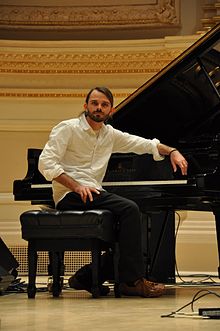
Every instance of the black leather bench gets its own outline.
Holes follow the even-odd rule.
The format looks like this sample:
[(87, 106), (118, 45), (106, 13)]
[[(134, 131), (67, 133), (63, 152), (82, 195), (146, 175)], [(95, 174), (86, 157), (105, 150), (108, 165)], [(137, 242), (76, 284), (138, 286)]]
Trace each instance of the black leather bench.
[[(62, 261), (61, 257), (65, 251), (77, 250), (80, 251), (82, 250), (91, 251), (92, 261), (92, 296), (97, 299), (100, 295), (98, 284), (98, 274), (101, 252), (111, 246), (114, 250), (116, 246), (116, 223), (111, 212), (107, 210), (68, 211), (59, 211), (55, 209), (45, 209), (41, 210), (30, 210), (21, 214), (20, 218), (22, 234), (22, 238), (28, 241), (28, 286), (27, 290), (29, 298), (35, 298), (36, 290), (37, 255), (37, 251), (46, 251), (50, 252), (51, 260), (51, 270), (53, 279), (52, 286), (52, 292), (54, 297), (58, 297), (62, 291), (60, 279), (63, 272), (62, 267)], [(117, 263), (118, 252), (115, 256), (115, 296), (119, 298), (118, 286)]]

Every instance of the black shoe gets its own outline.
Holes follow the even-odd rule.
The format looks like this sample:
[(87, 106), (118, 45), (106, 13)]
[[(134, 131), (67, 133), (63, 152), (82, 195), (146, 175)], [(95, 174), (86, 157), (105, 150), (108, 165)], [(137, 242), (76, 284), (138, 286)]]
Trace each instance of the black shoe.
[[(87, 284), (80, 282), (75, 275), (74, 275), (70, 277), (68, 281), (70, 287), (75, 289), (76, 290), (85, 290), (89, 292), (90, 293), (92, 293), (91, 286), (90, 286)], [(100, 295), (103, 296), (107, 296), (110, 291), (110, 288), (107, 286), (101, 285), (100, 283), (99, 287)]]

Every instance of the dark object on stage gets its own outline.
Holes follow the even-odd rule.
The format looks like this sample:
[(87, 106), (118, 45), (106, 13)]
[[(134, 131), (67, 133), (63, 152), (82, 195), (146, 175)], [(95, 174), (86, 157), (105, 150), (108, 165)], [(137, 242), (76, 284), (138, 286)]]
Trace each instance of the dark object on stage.
[[(159, 231), (158, 239), (152, 254), (148, 256), (147, 277), (167, 282), (174, 278), (174, 252), (175, 247), (174, 230), (174, 209), (211, 211), (215, 214), (218, 248), (220, 253), (220, 96), (219, 92), (220, 84), (220, 25), (217, 25), (155, 76), (144, 84), (116, 107), (116, 112), (113, 116), (111, 124), (117, 129), (148, 138), (158, 138), (164, 143), (179, 149), (185, 156), (189, 163), (189, 173), (184, 178), (178, 170), (174, 175), (168, 158), (160, 162), (154, 162), (150, 155), (114, 154), (110, 160), (105, 179), (104, 187), (111, 191), (136, 200), (142, 211), (149, 219), (161, 213), (161, 221), (162, 227)], [(14, 180), (14, 194), (15, 200), (31, 200), (33, 204), (40, 203), (47, 204), (52, 202), (51, 188), (43, 177), (38, 173), (37, 164), (40, 150), (30, 149), (28, 153), (28, 172), (24, 180)], [(171, 270), (170, 275), (166, 275), (166, 280), (161, 274), (165, 264), (158, 262), (163, 253)], [(158, 232), (153, 220), (147, 223), (151, 226), (150, 231), (151, 235)], [(152, 236), (148, 244), (148, 251), (153, 251), (149, 245), (155, 241)], [(173, 220), (168, 222), (169, 216)], [(170, 237), (167, 241), (167, 232)]]
[(16, 267), (17, 269), (19, 265), (17, 261), (13, 255), (7, 247), (3, 240), (0, 237), (0, 294), (6, 290), (10, 285), (15, 278), (16, 278), (17, 274)]

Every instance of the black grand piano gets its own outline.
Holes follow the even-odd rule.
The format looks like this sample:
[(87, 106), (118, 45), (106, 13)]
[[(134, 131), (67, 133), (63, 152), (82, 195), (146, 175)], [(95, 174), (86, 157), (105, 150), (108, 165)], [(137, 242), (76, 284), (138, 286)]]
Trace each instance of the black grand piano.
[[(139, 204), (143, 214), (143, 243), (146, 254), (146, 275), (153, 280), (171, 283), (175, 281), (175, 231), (174, 216), (175, 210), (187, 210), (210, 211), (215, 215), (218, 249), (220, 254), (220, 25), (217, 25), (155, 76), (144, 84), (116, 107), (116, 111), (111, 120), (111, 124), (117, 129), (148, 138), (159, 138), (161, 142), (179, 149), (189, 161), (189, 173), (184, 178), (178, 170), (174, 175), (168, 157), (164, 161), (154, 162), (149, 155), (138, 156), (133, 154), (116, 154), (111, 157), (104, 181), (103, 186), (107, 189), (135, 200)], [(28, 200), (35, 204), (46, 204), (53, 205), (51, 186), (39, 172), (37, 167), (38, 159), (41, 149), (28, 149), (28, 171), (26, 177), (21, 180), (15, 180), (13, 190), (15, 200)], [(220, 278), (220, 270), (218, 266), (218, 273)]]

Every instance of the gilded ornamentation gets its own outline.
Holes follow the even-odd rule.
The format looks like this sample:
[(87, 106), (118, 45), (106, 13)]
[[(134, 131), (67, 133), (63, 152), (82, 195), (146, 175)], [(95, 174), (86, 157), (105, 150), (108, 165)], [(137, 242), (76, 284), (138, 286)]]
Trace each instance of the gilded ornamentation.
[[(4, 92), (0, 91), (0, 97), (8, 97), (31, 98), (81, 98), (85, 99), (87, 93), (62, 93), (56, 92), (57, 93), (50, 92), (52, 93), (44, 92), (41, 93), (37, 92)], [(125, 98), (130, 94), (126, 93), (114, 93), (114, 97), (117, 98)]]
[(4, 5), (0, 5), (0, 25), (9, 26), (25, 26), (31, 29), (37, 26), (43, 29), (47, 27), (64, 29), (85, 27), (90, 28), (97, 29), (105, 27), (126, 26), (175, 26), (180, 23), (179, 6), (179, 0), (159, 0), (154, 4), (142, 4), (132, 5), (108, 5), (102, 6), (93, 4), (88, 6), (46, 6)]
[(121, 53), (101, 54), (91, 53), (87, 54), (53, 53), (21, 53), (23, 54), (15, 53), (0, 53), (0, 73), (4, 73), (13, 74), (17, 73), (36, 74), (96, 74), (125, 73), (151, 73), (159, 71), (173, 59), (183, 51), (179, 49), (174, 50), (158, 51), (147, 51), (143, 53)]

